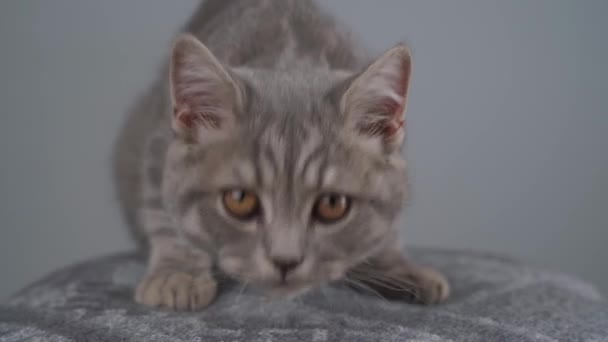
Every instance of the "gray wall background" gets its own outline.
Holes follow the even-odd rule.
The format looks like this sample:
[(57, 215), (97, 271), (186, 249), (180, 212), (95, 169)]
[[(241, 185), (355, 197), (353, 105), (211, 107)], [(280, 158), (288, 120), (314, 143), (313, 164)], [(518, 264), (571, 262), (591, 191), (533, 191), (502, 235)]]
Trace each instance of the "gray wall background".
[[(413, 197), (406, 216), (406, 239), (411, 244), (478, 249), (506, 253), (535, 264), (574, 273), (597, 284), (608, 292), (608, 157), (608, 38), (608, 2), (603, 0), (459, 0), (394, 0), (376, 1), (320, 0), (377, 53), (403, 39), (414, 49), (414, 73), (408, 116), (408, 155), (411, 166)], [(0, 299), (50, 270), (77, 260), (132, 248), (114, 203), (108, 162), (110, 148), (127, 107), (152, 79), (176, 29), (186, 20), (197, 1), (135, 0), (54, 0), (0, 1), (0, 227)]]

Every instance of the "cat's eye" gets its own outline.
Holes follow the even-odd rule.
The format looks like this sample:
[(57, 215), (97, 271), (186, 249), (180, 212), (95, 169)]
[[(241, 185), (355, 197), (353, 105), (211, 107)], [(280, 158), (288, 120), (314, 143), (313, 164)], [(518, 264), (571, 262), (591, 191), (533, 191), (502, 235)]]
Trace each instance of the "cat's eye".
[(315, 204), (313, 210), (313, 217), (318, 221), (325, 224), (335, 223), (345, 217), (349, 210), (351, 205), (351, 199), (344, 195), (333, 193), (320, 195)]
[(239, 219), (246, 220), (255, 217), (259, 212), (260, 208), (259, 199), (255, 193), (247, 190), (235, 189), (231, 190), (224, 191), (222, 198), (223, 204), (228, 213)]

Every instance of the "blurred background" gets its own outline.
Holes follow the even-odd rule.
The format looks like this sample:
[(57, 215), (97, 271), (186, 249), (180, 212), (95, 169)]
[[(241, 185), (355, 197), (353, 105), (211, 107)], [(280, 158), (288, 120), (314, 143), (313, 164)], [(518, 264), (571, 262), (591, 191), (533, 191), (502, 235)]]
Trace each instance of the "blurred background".
[[(529, 263), (574, 274), (592, 282), (608, 293), (608, 134), (608, 0), (465, 0), (455, 1), (433, 0), (318, 0), (356, 33), (370, 50), (378, 53), (399, 41), (407, 41), (414, 53), (414, 74), (409, 103), (407, 155), (411, 167), (412, 199), (406, 213), (404, 238), (412, 245), (475, 249), (511, 255)], [(13, 0), (0, 3), (0, 299), (55, 268), (84, 259), (133, 248), (114, 201), (109, 162), (110, 149), (128, 107), (153, 80), (176, 32), (199, 1), (133, 0)]]

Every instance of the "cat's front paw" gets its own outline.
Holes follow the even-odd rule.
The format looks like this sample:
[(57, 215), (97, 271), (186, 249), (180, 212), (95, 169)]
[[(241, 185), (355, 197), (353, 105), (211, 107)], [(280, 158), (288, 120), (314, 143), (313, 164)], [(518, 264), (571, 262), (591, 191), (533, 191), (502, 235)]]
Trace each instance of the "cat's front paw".
[(410, 272), (407, 278), (416, 286), (412, 289), (413, 291), (412, 302), (419, 304), (437, 304), (446, 300), (450, 293), (450, 287), (446, 278), (439, 272), (431, 268), (423, 267), (419, 267), (414, 272)]
[(444, 301), (448, 298), (450, 291), (449, 283), (445, 277), (440, 273), (432, 268), (404, 266), (381, 272), (376, 271), (370, 272), (366, 272), (363, 276), (359, 275), (359, 281), (372, 290), (383, 297), (392, 300), (400, 300), (410, 303), (427, 305), (440, 303)]
[(207, 307), (215, 297), (217, 293), (217, 283), (209, 273), (191, 273), (180, 270), (171, 270), (165, 269), (151, 272), (141, 280), (135, 292), (135, 298), (136, 302), (144, 305), (156, 307), (162, 307), (178, 311), (193, 310), (201, 309)]

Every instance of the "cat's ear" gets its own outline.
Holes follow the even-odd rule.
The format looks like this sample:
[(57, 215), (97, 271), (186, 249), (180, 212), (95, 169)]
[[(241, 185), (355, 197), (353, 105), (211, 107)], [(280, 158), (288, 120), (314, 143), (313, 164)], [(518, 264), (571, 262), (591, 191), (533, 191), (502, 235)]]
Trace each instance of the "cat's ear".
[(170, 86), (171, 96), (174, 113), (172, 120), (172, 126), (178, 137), (194, 142), (203, 143), (212, 141), (229, 136), (230, 131), (235, 126), (237, 108), (241, 101), (241, 96), (237, 85), (232, 77), (211, 52), (198, 39), (191, 35), (185, 34), (178, 38), (173, 47), (170, 68)]
[(411, 55), (408, 48), (403, 45), (398, 45), (386, 52), (354, 79), (342, 97), (340, 103), (341, 111), (346, 117), (347, 128), (355, 131), (356, 138), (368, 146), (390, 152), (394, 151), (400, 148), (404, 139), (405, 129), (405, 114), (409, 82), (411, 70)]

